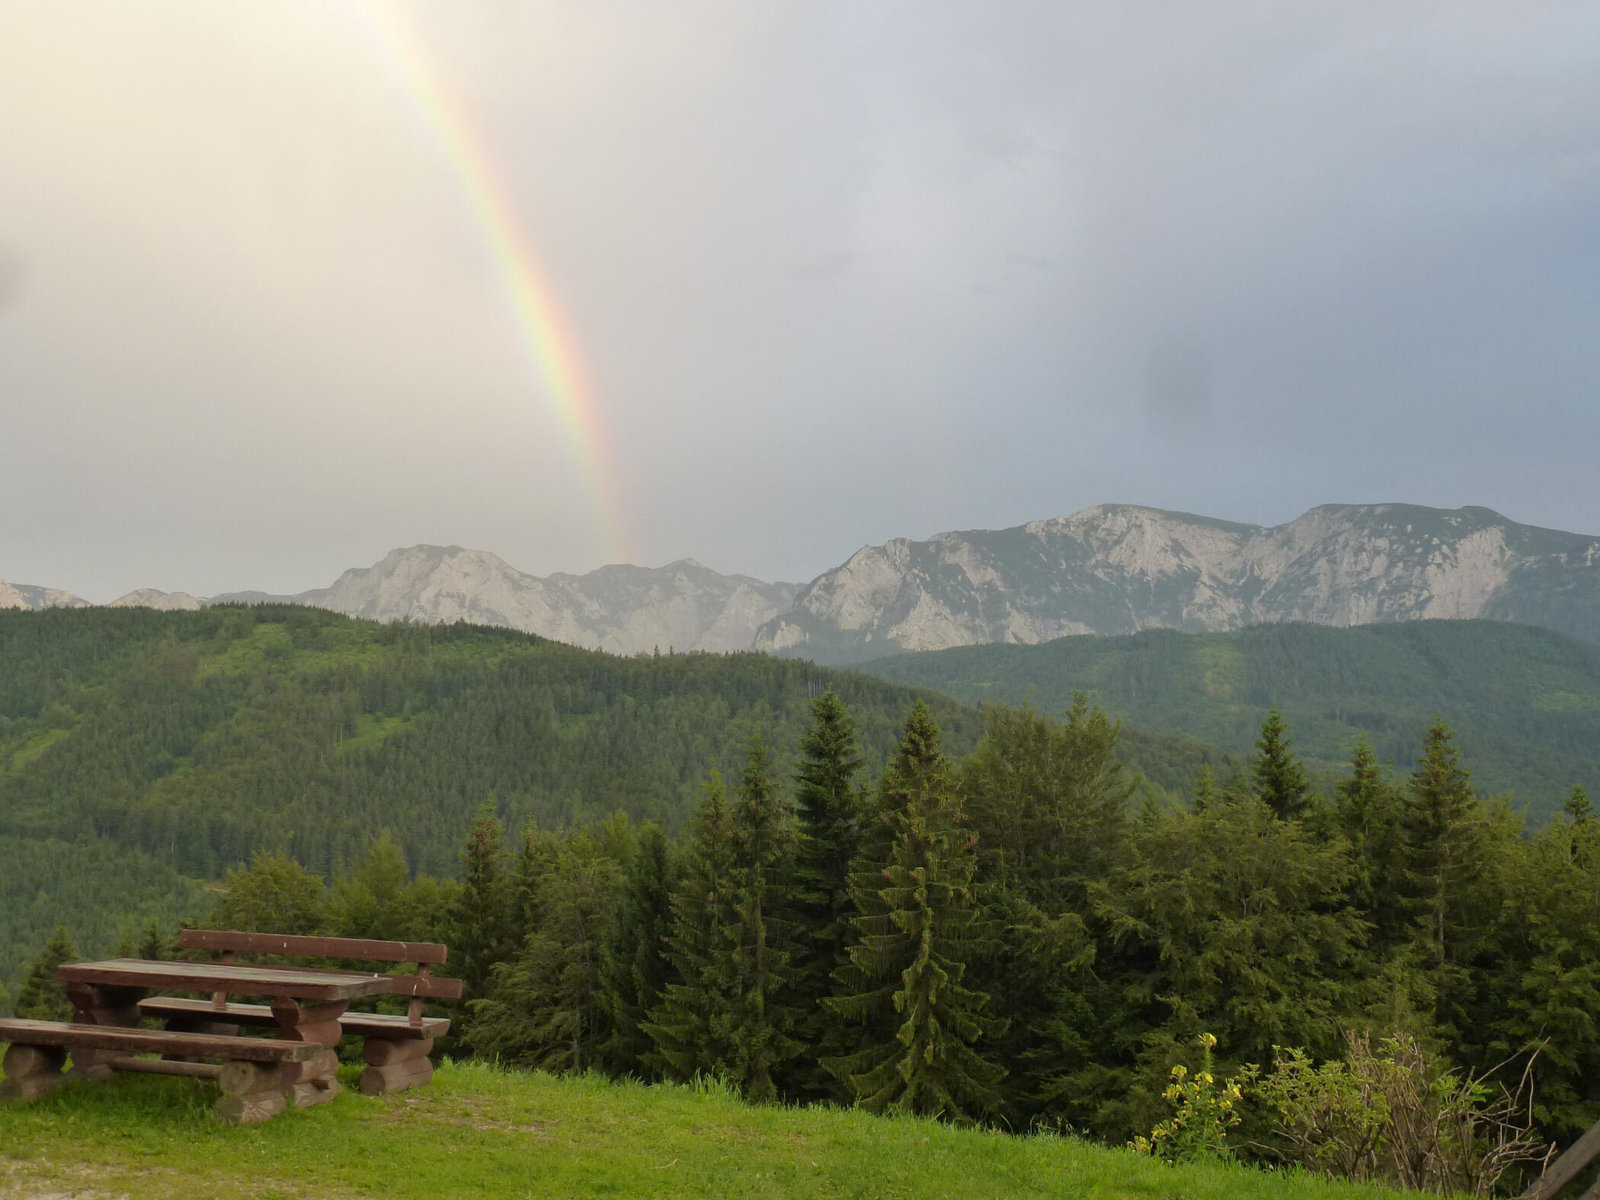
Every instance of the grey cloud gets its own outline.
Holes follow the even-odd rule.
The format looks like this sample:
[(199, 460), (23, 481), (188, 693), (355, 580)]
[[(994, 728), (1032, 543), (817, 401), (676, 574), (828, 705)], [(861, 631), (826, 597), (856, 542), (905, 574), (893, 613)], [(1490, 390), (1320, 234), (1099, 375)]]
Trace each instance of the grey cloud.
[[(0, 572), (106, 599), (134, 587), (298, 590), (415, 541), (480, 545), (535, 573), (599, 565), (585, 471), (520, 337), (503, 270), (448, 141), (459, 133), (484, 152), (490, 189), (533, 254), (591, 384), (639, 562), (691, 555), (721, 569), (803, 579), (871, 540), (1056, 515), (1098, 501), (1136, 501), (1271, 523), (1334, 499), (1487, 504), (1522, 520), (1600, 532), (1600, 493), (1590, 479), (1600, 373), (1592, 348), (1600, 297), (1600, 78), (1591, 67), (1600, 21), (1592, 5), (1165, 3), (591, 3), (212, 6), (65, 1), (0, 10), (0, 44), (20, 48), (0, 80), (0, 239), (27, 268), (24, 286), (0, 287), (0, 503), (13, 517), (0, 544)], [(386, 36), (409, 27), (449, 111), (432, 106)]]

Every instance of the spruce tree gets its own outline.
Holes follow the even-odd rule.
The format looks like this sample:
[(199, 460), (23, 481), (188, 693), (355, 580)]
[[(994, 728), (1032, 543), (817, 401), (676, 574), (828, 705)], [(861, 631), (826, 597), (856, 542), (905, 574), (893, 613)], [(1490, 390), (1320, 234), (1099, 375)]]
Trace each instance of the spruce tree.
[(1047, 720), (1028, 707), (990, 706), (984, 739), (962, 766), (961, 789), (971, 828), (978, 839), (980, 867), (984, 880), (1013, 888), (1051, 917), (1083, 904), (1088, 880), (1102, 877), (1117, 857), (1128, 833), (1130, 803), (1138, 782), (1116, 755), (1121, 726), (1079, 692), (1061, 722)]
[(1463, 767), (1450, 728), (1437, 717), (1425, 734), (1423, 752), (1411, 776), (1402, 822), (1405, 845), (1405, 876), (1416, 937), (1426, 960), (1441, 968), (1451, 958), (1455, 903), (1480, 867), (1475, 846), (1480, 810), (1468, 773)]
[(1250, 796), (1195, 814), (1173, 809), (1136, 835), (1126, 862), (1095, 888), (1096, 916), (1104, 932), (1095, 962), (1095, 975), (1115, 982), (1098, 997), (1105, 1009), (1087, 1013), (1072, 1033), (1089, 1035), (1086, 1055), (1054, 1082), (1061, 1115), (1077, 1124), (1092, 1124), (1120, 1138), (1149, 1127), (1159, 1114), (1171, 1064), (1183, 1060), (1198, 1031), (1217, 1035), (1225, 1061), (1270, 1063), (1274, 1046), (1298, 1046), (1325, 1059), (1339, 1050), (1340, 1024), (1350, 1018), (1350, 983), (1366, 926), (1343, 902), (1350, 875), (1349, 849), (1341, 839), (1320, 840), (1302, 822), (1281, 820), (1261, 801)]
[(861, 864), (851, 877), (858, 940), (847, 964), (836, 973), (839, 994), (825, 1001), (830, 1009), (859, 1028), (861, 1043), (857, 1052), (827, 1060), (823, 1065), (849, 1084), (859, 1105), (871, 1111), (937, 1115), (962, 1122), (994, 1113), (1002, 1104), (998, 1087), (1006, 1071), (985, 1054), (984, 1040), (1000, 1033), (999, 1023), (983, 1014), (989, 997), (962, 984), (970, 957), (983, 951), (992, 932), (981, 918), (974, 891), (975, 839), (966, 826), (948, 762), (939, 751), (939, 734), (925, 705), (919, 701), (912, 711), (881, 794), (893, 806), (881, 815), (888, 850), (881, 862)]
[(602, 939), (617, 897), (621, 866), (604, 852), (598, 839), (586, 829), (562, 841), (535, 882), (537, 919), (514, 958), (494, 965), (488, 998), (475, 1002), (466, 1037), (477, 1053), (517, 1065), (559, 1072), (580, 1072), (594, 1064), (597, 1049), (609, 1032), (599, 986)]
[(65, 986), (57, 975), (60, 966), (78, 959), (77, 951), (65, 926), (59, 926), (39, 955), (30, 966), (14, 1003), (14, 1015), (20, 1018), (56, 1021), (66, 1021), (72, 1016), (73, 1007), (66, 994)]
[[(851, 934), (850, 868), (859, 851), (864, 804), (855, 779), (862, 764), (854, 724), (845, 706), (831, 689), (814, 703), (812, 724), (801, 744), (801, 758), (796, 767), (796, 792), (799, 839), (796, 855), (793, 904), (797, 930), (792, 995), (797, 1014), (796, 1035), (815, 1056), (837, 1055), (848, 1048), (837, 1040), (838, 1025), (821, 1001), (832, 992), (832, 972), (847, 961)], [(797, 1085), (802, 1094), (848, 1099), (837, 1078), (825, 1071), (813, 1069)]]
[(410, 876), (404, 854), (386, 828), (369, 842), (361, 856), (335, 878), (332, 884), (325, 919), (326, 931), (336, 936), (379, 939), (402, 939), (410, 934), (400, 923), (405, 915), (402, 898)]
[(322, 880), (284, 852), (257, 852), (248, 866), (235, 868), (225, 877), (220, 896), (209, 917), (209, 925), (217, 929), (256, 930), (308, 935), (317, 932), (324, 920)]
[(666, 837), (653, 822), (642, 827), (603, 941), (600, 972), (601, 1001), (610, 1021), (610, 1035), (600, 1049), (600, 1058), (613, 1075), (655, 1076), (647, 1061), (654, 1044), (642, 1028), (651, 1010), (660, 1004), (669, 975), (669, 965), (665, 955), (675, 877)]
[(733, 863), (732, 820), (726, 787), (719, 773), (713, 769), (698, 806), (686, 855), (683, 876), (671, 900), (671, 930), (665, 953), (671, 969), (661, 1000), (639, 1027), (654, 1045), (644, 1061), (657, 1074), (681, 1082), (699, 1075), (727, 1078), (733, 1074), (734, 1056), (725, 1034), (730, 1022), (729, 999), (721, 992), (714, 965), (725, 948), (726, 933), (731, 924), (730, 876)]
[(1079, 1006), (1088, 941), (1085, 931), (1088, 886), (1120, 858), (1130, 825), (1130, 801), (1138, 783), (1116, 755), (1120, 726), (1079, 692), (1061, 722), (1048, 720), (1026, 707), (990, 706), (984, 740), (961, 768), (962, 797), (976, 841), (985, 909), (1005, 932), (1005, 954), (976, 957), (968, 963), (967, 985), (991, 996), (984, 1013), (1004, 1019), (1007, 1033), (990, 1047), (1011, 1069), (1008, 1103), (1016, 1119), (1030, 1118), (1047, 1080), (1061, 1073), (1058, 1031), (1069, 1010)]
[(1577, 824), (1591, 820), (1593, 816), (1593, 805), (1586, 791), (1581, 784), (1576, 783), (1563, 804), (1563, 811), (1570, 822)]
[(556, 862), (563, 848), (561, 838), (540, 828), (536, 823), (531, 822), (525, 827), (516, 858), (509, 862), (504, 887), (507, 926), (506, 937), (510, 945), (518, 945), (541, 924), (540, 900), (541, 882)]
[(1302, 765), (1290, 750), (1291, 741), (1278, 710), (1274, 704), (1262, 726), (1252, 767), (1255, 794), (1282, 820), (1300, 819), (1307, 815), (1310, 806), (1311, 790)]
[(775, 1074), (803, 1048), (793, 1037), (794, 1012), (783, 1000), (789, 980), (793, 922), (782, 910), (793, 865), (795, 837), (793, 816), (772, 779), (770, 755), (761, 739), (752, 740), (730, 821), (733, 855), (729, 872), (731, 919), (721, 952), (714, 961), (715, 974), (729, 1002), (729, 1038), (733, 1052), (734, 1079), (748, 1099), (761, 1103), (776, 1098)]
[(138, 957), (153, 961), (164, 959), (169, 952), (168, 941), (159, 922), (153, 920), (148, 923), (143, 932), (138, 950)]
[(1405, 883), (1400, 824), (1404, 801), (1400, 791), (1385, 778), (1367, 737), (1362, 733), (1353, 752), (1350, 777), (1335, 785), (1335, 816), (1341, 832), (1351, 846), (1353, 873), (1349, 898), (1352, 906), (1364, 914), (1373, 927), (1371, 947), (1380, 957), (1404, 939), (1406, 920), (1401, 895)]
[(504, 875), (502, 828), (491, 797), (481, 806), (462, 853), (463, 877), (453, 910), (451, 945), (453, 967), (463, 982), (463, 1005), (487, 995), (493, 964), (507, 960), (516, 947)]

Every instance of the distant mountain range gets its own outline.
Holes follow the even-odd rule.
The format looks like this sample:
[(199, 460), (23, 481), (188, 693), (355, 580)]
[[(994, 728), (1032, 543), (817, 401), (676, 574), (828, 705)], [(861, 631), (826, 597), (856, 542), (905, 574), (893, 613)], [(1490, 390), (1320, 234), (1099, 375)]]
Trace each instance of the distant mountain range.
[(406, 619), (430, 623), (462, 621), (504, 626), (589, 648), (627, 654), (660, 649), (727, 651), (750, 649), (755, 630), (792, 605), (799, 586), (720, 574), (692, 560), (681, 560), (657, 569), (615, 564), (582, 575), (556, 574), (542, 578), (517, 571), (494, 554), (455, 547), (418, 546), (393, 551), (373, 567), (348, 570), (329, 587), (286, 597), (250, 592), (214, 596), (209, 602), (292, 602), (378, 620)]
[[(133, 592), (114, 604), (188, 608), (202, 603), (272, 601), (300, 603), (379, 620), (467, 621), (506, 626), (576, 644), (626, 654), (659, 650), (759, 650), (842, 665), (894, 653), (989, 643), (1033, 644), (1072, 634), (1122, 635), (1152, 628), (1218, 632), (1285, 620), (1346, 627), (1425, 618), (1485, 618), (1520, 622), (1600, 643), (1600, 538), (1522, 525), (1485, 508), (1439, 509), (1410, 505), (1323, 505), (1284, 525), (1264, 527), (1136, 506), (1105, 505), (1004, 530), (951, 532), (923, 541), (900, 539), (865, 548), (804, 586), (721, 574), (687, 559), (657, 569), (616, 564), (582, 575), (529, 576), (487, 552), (429, 545), (395, 550), (374, 566), (348, 570), (329, 587), (289, 596), (242, 591), (201, 600), (183, 593)], [(0, 607), (37, 608), (88, 603), (54, 589), (0, 583)]]

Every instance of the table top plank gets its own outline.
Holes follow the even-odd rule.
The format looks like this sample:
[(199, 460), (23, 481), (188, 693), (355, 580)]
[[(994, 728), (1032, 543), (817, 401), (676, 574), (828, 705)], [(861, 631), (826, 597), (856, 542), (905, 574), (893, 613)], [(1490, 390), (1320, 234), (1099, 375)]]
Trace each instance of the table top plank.
[(211, 992), (222, 991), (230, 994), (319, 1001), (336, 1001), (386, 993), (391, 983), (386, 975), (368, 972), (315, 970), (291, 967), (266, 967), (235, 964), (163, 961), (124, 958), (62, 965), (57, 974), (62, 981), (103, 986)]

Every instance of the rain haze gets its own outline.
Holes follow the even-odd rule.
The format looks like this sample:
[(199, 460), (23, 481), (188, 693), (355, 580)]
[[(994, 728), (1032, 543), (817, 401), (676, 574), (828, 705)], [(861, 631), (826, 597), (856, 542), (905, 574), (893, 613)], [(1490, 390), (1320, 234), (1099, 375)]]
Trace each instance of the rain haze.
[(801, 3), (443, 3), (8, 3), (0, 9), (0, 577), (108, 600), (130, 589), (301, 591), (419, 541), (486, 548), (533, 574), (692, 556), (719, 570), (803, 582), (870, 542), (1061, 515), (1094, 503), (1126, 501), (1274, 525), (1326, 501), (1488, 505), (1521, 522), (1600, 534), (1600, 7), (1590, 3)]

